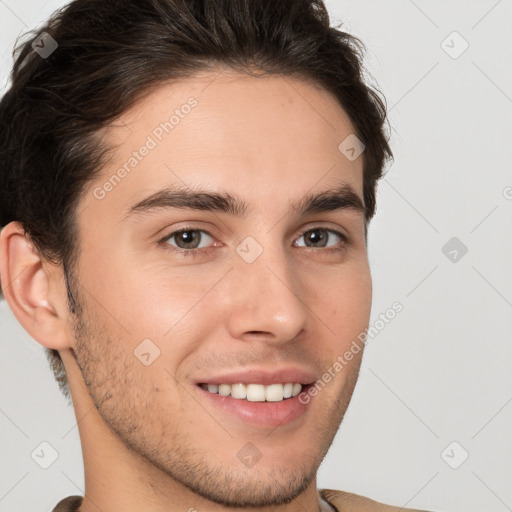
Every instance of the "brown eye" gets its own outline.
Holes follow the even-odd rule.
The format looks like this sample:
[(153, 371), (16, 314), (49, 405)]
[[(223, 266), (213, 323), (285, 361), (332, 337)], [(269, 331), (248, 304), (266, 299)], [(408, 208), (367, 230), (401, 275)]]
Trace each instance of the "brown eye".
[(193, 249), (197, 248), (200, 242), (201, 238), (199, 230), (188, 230), (186, 231), (181, 231), (175, 234), (174, 238), (179, 248), (186, 249)]
[(306, 231), (298, 238), (305, 238), (305, 245), (298, 244), (302, 247), (321, 248), (328, 247), (329, 242), (333, 241), (335, 245), (340, 242), (346, 242), (346, 237), (342, 234), (334, 230), (329, 229), (325, 228), (313, 228)]
[(187, 229), (189, 228), (175, 231), (171, 233), (161, 240), (161, 243), (165, 244), (168, 250), (178, 252), (182, 254), (192, 255), (194, 253), (198, 254), (207, 250), (210, 246), (213, 240), (213, 237), (205, 231), (200, 229)]

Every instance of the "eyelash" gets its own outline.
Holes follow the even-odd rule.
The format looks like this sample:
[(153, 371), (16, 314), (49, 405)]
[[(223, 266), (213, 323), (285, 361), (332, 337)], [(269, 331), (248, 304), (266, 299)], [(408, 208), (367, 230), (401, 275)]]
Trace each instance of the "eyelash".
[[(211, 247), (200, 249), (183, 249), (174, 247), (167, 243), (169, 239), (178, 234), (189, 231), (195, 231), (204, 233), (213, 238), (213, 237), (208, 231), (191, 227), (185, 227), (171, 232), (160, 240), (159, 239), (159, 244), (163, 245), (163, 249), (168, 252), (188, 257), (188, 256), (195, 257), (209, 254), (215, 247)], [(321, 230), (337, 235), (341, 239), (342, 245), (341, 247), (324, 249), (324, 252), (332, 253), (333, 252), (339, 252), (345, 249), (348, 242), (347, 236), (340, 232), (329, 228), (319, 226), (317, 227), (311, 227), (301, 233), (298, 237), (299, 238), (312, 231)], [(309, 249), (315, 249), (313, 246)]]

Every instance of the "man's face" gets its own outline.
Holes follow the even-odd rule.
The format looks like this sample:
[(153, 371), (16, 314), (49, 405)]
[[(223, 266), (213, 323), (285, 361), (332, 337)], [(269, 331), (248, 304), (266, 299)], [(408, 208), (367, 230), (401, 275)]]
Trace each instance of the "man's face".
[[(278, 503), (295, 496), (311, 483), (341, 421), (356, 382), (362, 351), (303, 406), (298, 396), (281, 399), (291, 388), (280, 384), (302, 384), (305, 391), (328, 371), (370, 322), (371, 281), (365, 243), (364, 212), (356, 208), (335, 208), (335, 201), (325, 201), (314, 211), (298, 212), (310, 196), (350, 187), (362, 199), (362, 157), (350, 160), (337, 147), (355, 129), (333, 96), (297, 80), (279, 77), (252, 78), (235, 74), (204, 73), (179, 84), (161, 86), (108, 129), (105, 140), (117, 146), (107, 169), (91, 185), (78, 206), (80, 246), (75, 293), (83, 310), (78, 322), (74, 344), (82, 374), (101, 417), (124, 443), (165, 474), (201, 495), (220, 503), (242, 506)], [(139, 203), (165, 189), (178, 191), (227, 195), (245, 203), (245, 212), (223, 208), (228, 201), (214, 200), (215, 210), (202, 195), (204, 209), (184, 208), (184, 198), (173, 206), (168, 199)], [(251, 400), (224, 395), (227, 391), (242, 397), (245, 389)], [(189, 248), (187, 256), (178, 251)]]

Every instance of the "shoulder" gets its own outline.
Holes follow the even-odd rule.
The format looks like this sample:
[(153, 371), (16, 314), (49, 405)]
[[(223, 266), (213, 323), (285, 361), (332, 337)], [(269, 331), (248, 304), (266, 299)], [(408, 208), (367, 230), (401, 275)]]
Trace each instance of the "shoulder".
[(389, 506), (359, 495), (349, 493), (342, 491), (324, 489), (319, 491), (322, 498), (330, 504), (337, 508), (339, 512), (422, 512), (428, 512), (426, 511), (420, 511), (413, 509), (406, 509), (402, 507)]

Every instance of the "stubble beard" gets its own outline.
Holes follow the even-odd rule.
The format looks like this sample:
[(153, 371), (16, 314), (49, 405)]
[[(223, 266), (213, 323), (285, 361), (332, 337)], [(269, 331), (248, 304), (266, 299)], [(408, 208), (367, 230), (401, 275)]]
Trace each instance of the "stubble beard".
[[(96, 321), (87, 320), (91, 312), (79, 297), (76, 288), (73, 293), (75, 318), (74, 328), (77, 348), (75, 358), (90, 396), (96, 409), (107, 427), (141, 463), (147, 465), (149, 479), (156, 469), (177, 484), (210, 501), (229, 508), (252, 508), (281, 505), (290, 502), (304, 492), (315, 479), (317, 471), (331, 444), (345, 414), (358, 378), (359, 364), (354, 368), (337, 397), (328, 408), (319, 423), (311, 442), (317, 448), (307, 452), (298, 464), (284, 465), (267, 470), (259, 470), (257, 465), (249, 469), (239, 463), (236, 467), (220, 464), (213, 453), (206, 453), (197, 448), (187, 431), (162, 422), (158, 415), (159, 405), (156, 401), (149, 381), (137, 375), (136, 358), (128, 351), (123, 349), (127, 341), (108, 336), (109, 330)], [(239, 445), (232, 440), (235, 455)], [(233, 461), (239, 462), (234, 456)]]

